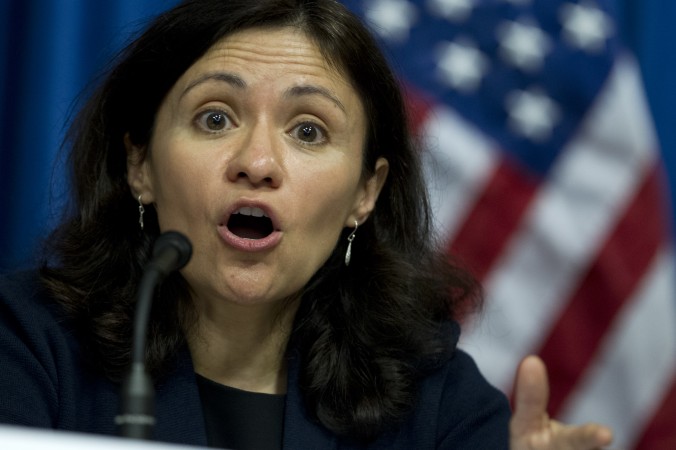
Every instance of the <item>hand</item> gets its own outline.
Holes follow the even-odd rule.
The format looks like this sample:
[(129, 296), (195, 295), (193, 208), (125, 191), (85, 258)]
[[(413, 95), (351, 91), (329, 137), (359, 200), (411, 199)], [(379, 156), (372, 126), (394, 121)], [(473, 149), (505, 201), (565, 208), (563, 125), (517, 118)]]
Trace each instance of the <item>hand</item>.
[(510, 450), (587, 450), (596, 449), (609, 445), (612, 440), (612, 433), (609, 428), (595, 424), (587, 424), (579, 426), (569, 426), (549, 418), (546, 411), (549, 395), (549, 388), (545, 366), (540, 358), (533, 356), (529, 356), (523, 360), (518, 369), (517, 374), (515, 392), (514, 412), (510, 424)]

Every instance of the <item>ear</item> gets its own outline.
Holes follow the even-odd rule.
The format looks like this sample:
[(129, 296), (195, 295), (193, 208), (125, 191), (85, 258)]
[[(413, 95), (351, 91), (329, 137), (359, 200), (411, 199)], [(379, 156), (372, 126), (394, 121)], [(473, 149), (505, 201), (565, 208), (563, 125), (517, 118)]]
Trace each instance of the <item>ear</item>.
[(141, 196), (143, 203), (152, 203), (154, 200), (154, 194), (151, 179), (149, 175), (149, 160), (146, 156), (145, 148), (136, 145), (132, 143), (128, 132), (124, 137), (124, 143), (127, 155), (127, 180), (130, 187), (131, 191), (135, 198)]
[(355, 219), (360, 225), (365, 222), (375, 207), (376, 202), (388, 175), (389, 167), (388, 161), (385, 158), (381, 157), (376, 161), (374, 173), (366, 180), (358, 196), (352, 213), (348, 218), (345, 225), (347, 227), (354, 228)]

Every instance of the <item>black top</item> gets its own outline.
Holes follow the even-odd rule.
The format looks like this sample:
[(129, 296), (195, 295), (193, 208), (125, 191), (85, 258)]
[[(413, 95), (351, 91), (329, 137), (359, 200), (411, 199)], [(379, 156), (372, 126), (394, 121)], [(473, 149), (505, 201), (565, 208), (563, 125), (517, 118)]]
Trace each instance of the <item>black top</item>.
[[(91, 370), (81, 344), (62, 311), (42, 288), (35, 271), (0, 277), (0, 423), (111, 435), (117, 434), (114, 419), (119, 410), (119, 386)], [(286, 350), (288, 372), (282, 437), (284, 450), (312, 449), (333, 450), (507, 450), (509, 441), (508, 426), (510, 410), (506, 396), (487, 383), (469, 355), (459, 349), (437, 369), (426, 374), (421, 380), (416, 404), (410, 414), (394, 428), (384, 432), (372, 443), (364, 445), (341, 438), (323, 426), (305, 404), (300, 385), (303, 357), (298, 348), (292, 346)], [(190, 354), (187, 345), (176, 354), (176, 365), (155, 385), (156, 421), (153, 438), (158, 441), (203, 446), (208, 446), (202, 403)], [(448, 321), (440, 331), (448, 336), (452, 345), (457, 341), (460, 330), (456, 323)], [(259, 425), (258, 431), (271, 429)]]
[(223, 448), (237, 450), (262, 449), (277, 450), (282, 448), (285, 400), (286, 395), (279, 395), (250, 392), (223, 385), (196, 374), (197, 382), (202, 403), (208, 443), (210, 447)]

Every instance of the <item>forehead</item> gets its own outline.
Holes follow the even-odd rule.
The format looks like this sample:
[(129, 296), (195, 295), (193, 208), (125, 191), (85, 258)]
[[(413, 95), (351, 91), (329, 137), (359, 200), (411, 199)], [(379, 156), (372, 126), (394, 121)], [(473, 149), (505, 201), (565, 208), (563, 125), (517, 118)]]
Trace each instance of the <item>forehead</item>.
[(236, 70), (261, 77), (277, 78), (283, 75), (320, 79), (335, 85), (352, 89), (352, 84), (344, 72), (328, 62), (313, 39), (296, 27), (281, 27), (269, 28), (265, 27), (241, 30), (225, 37), (218, 41), (188, 69), (182, 78), (189, 78), (197, 73), (215, 70)]

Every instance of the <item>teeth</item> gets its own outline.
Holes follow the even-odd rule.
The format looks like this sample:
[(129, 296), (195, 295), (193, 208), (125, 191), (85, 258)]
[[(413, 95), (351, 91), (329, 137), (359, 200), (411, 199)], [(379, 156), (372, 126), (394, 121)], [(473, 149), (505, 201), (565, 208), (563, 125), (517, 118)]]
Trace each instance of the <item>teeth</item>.
[(262, 217), (267, 217), (267, 216), (262, 209), (255, 207), (243, 207), (234, 212), (236, 213), (234, 214), (239, 214), (247, 216)]

